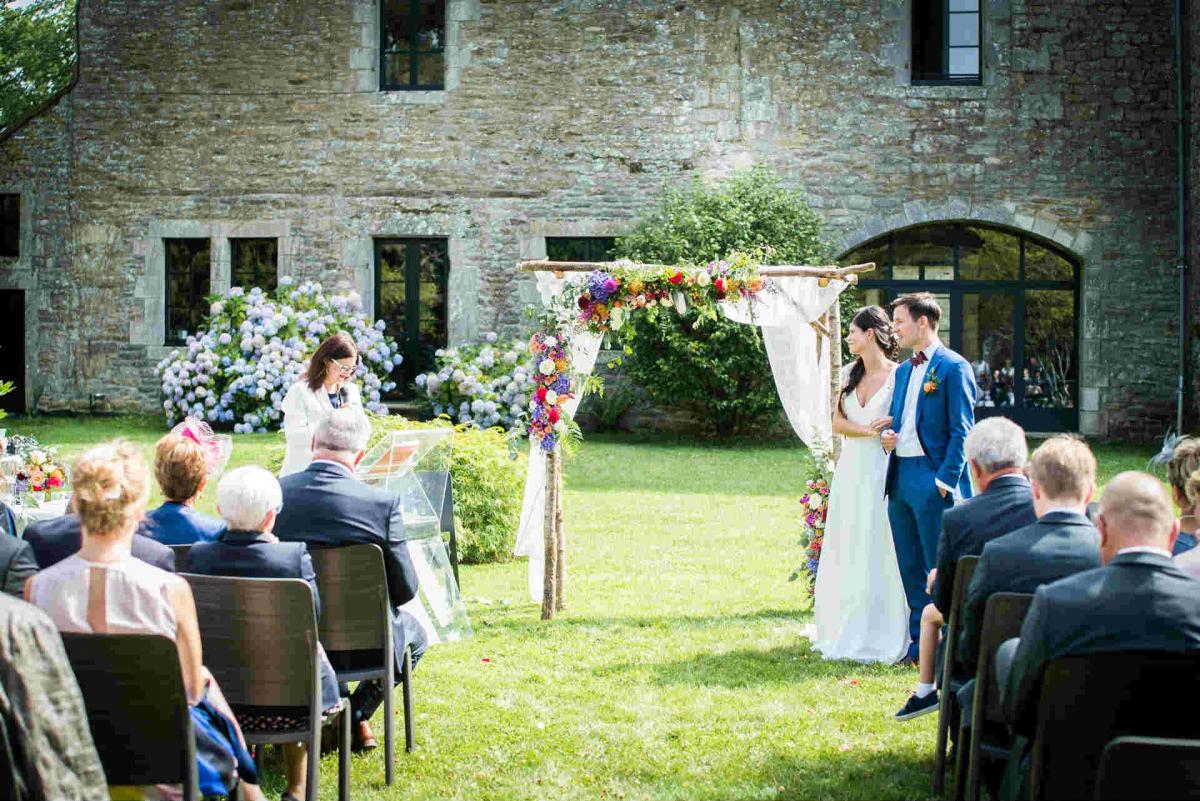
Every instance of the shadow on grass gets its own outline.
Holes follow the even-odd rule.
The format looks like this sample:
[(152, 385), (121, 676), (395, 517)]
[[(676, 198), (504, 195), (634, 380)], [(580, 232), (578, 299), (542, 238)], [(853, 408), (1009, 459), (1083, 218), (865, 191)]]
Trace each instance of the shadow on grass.
[(767, 609), (739, 614), (723, 615), (676, 615), (613, 617), (569, 617), (563, 614), (550, 623), (538, 619), (540, 606), (530, 603), (499, 608), (495, 607), (472, 608), (471, 615), (488, 619), (487, 627), (507, 630), (515, 634), (529, 634), (537, 636), (551, 634), (554, 630), (571, 629), (603, 630), (660, 628), (679, 629), (711, 628), (728, 625), (751, 624), (772, 621), (799, 623), (807, 619), (810, 607), (800, 607), (785, 609)]

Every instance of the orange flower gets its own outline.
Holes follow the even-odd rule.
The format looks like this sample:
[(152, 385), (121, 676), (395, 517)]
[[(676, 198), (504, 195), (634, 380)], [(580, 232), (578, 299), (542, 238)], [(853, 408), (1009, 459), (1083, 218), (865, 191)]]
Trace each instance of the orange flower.
[(762, 290), (764, 283), (762, 277), (756, 277), (749, 279), (746, 283), (747, 288), (751, 293), (756, 293)]
[(936, 387), (935, 383), (931, 381), (924, 382), (923, 389), (926, 394), (930, 394), (935, 391)]
[(560, 359), (555, 361), (555, 368), (556, 372), (561, 373), (567, 369), (568, 365), (566, 360)]

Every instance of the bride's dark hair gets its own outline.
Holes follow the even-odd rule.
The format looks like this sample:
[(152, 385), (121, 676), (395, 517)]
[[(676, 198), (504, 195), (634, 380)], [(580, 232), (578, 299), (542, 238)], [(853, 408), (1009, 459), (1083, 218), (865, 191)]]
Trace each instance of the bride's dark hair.
[[(897, 359), (899, 352), (899, 342), (891, 321), (886, 311), (878, 306), (869, 306), (858, 310), (850, 323), (867, 334), (872, 334), (885, 356), (893, 361)], [(860, 356), (853, 362), (846, 381), (838, 397), (838, 409), (844, 415), (844, 400), (847, 394), (854, 391), (863, 378), (866, 369)]]

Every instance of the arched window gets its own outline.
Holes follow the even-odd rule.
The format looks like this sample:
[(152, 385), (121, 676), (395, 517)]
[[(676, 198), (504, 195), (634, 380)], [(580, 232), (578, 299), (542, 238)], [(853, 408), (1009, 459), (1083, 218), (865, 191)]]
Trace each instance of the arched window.
[(972, 363), (980, 392), (975, 415), (980, 418), (996, 414), (1008, 416), (1030, 431), (1076, 430), (1078, 426), (1078, 294), (1080, 265), (1069, 256), (1042, 240), (1023, 233), (974, 223), (942, 223), (895, 231), (845, 253), (843, 263), (876, 262), (876, 271), (862, 276), (861, 289), (864, 303), (886, 306), (900, 294), (918, 291), (933, 292), (942, 307), (941, 339)]

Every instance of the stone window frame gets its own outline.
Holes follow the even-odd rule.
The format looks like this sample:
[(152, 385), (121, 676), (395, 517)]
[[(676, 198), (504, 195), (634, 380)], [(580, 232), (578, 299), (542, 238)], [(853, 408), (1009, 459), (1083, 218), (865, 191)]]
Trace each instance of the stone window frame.
[(210, 288), (213, 293), (225, 292), (230, 288), (231, 272), (231, 238), (275, 238), (279, 241), (277, 268), (278, 279), (293, 275), (293, 257), (298, 245), (291, 233), (291, 221), (171, 220), (150, 220), (145, 235), (134, 242), (135, 255), (141, 255), (143, 270), (134, 293), (142, 301), (143, 313), (140, 319), (130, 320), (130, 343), (144, 345), (150, 358), (162, 358), (180, 346), (166, 343), (166, 256), (164, 240), (180, 238), (208, 238), (210, 242)]
[(462, 69), (469, 63), (471, 54), (463, 33), (463, 24), (481, 19), (480, 0), (446, 0), (446, 15), (444, 53), (444, 77), (442, 89), (385, 90), (381, 88), (380, 20), (382, 0), (353, 0), (353, 12), (352, 19), (356, 34), (356, 44), (349, 55), (352, 88), (357, 92), (373, 95), (383, 106), (436, 105), (445, 103), (447, 94), (459, 88)]
[[(916, 4), (920, 2), (938, 3), (945, 27), (941, 44), (941, 54), (945, 71), (935, 77), (918, 78), (909, 76), (913, 85), (938, 85), (967, 86), (982, 85), (983, 71), (984, 17), (984, 0), (969, 0), (975, 4), (974, 10), (953, 9), (954, 0), (912, 0), (913, 13), (915, 16)], [(961, 16), (965, 14), (973, 14), (977, 15), (976, 26), (976, 44), (972, 47), (951, 44), (952, 20), (956, 15)], [(976, 53), (976, 62), (977, 72), (972, 74), (964, 73), (956, 79), (950, 71), (951, 51), (956, 49), (974, 49)], [(910, 27), (910, 44), (913, 40), (912, 32)], [(910, 72), (913, 62), (910, 54)]]
[[(410, 81), (398, 83), (385, 83), (388, 75), (386, 68), (387, 54), (384, 47), (384, 16), (388, 7), (389, 0), (380, 0), (379, 5), (380, 21), (378, 30), (379, 34), (379, 91), (444, 91), (446, 64), (446, 39), (448, 3), (443, 1), (441, 25), (441, 41), (439, 46), (421, 50), (418, 43), (416, 27), (423, 17), (421, 8), (423, 0), (393, 0), (409, 5), (405, 14), (408, 18), (408, 24), (414, 28), (407, 57), (407, 70)], [(420, 84), (419, 77), (421, 55), (438, 55), (442, 55), (442, 71), (441, 80), (428, 84)]]
[(912, 0), (881, 0), (881, 18), (890, 23), (895, 36), (885, 42), (882, 54), (883, 60), (893, 68), (893, 85), (901, 89), (903, 96), (918, 99), (949, 99), (982, 100), (990, 96), (992, 88), (1005, 89), (1009, 82), (1012, 59), (1012, 17), (1011, 0), (980, 0), (980, 85), (914, 84), (912, 80)]

